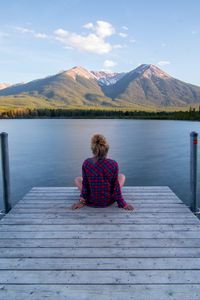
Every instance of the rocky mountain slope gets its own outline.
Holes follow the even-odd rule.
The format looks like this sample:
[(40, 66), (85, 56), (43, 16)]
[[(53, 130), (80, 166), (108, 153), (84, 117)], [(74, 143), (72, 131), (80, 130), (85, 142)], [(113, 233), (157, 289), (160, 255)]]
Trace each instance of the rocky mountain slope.
[(200, 103), (200, 87), (190, 84), (181, 81), (172, 77), (157, 67), (153, 65), (144, 65), (144, 64), (126, 74), (119, 80), (113, 85), (107, 86), (103, 88), (105, 94), (113, 99), (122, 99), (128, 101), (132, 103), (147, 104), (152, 104), (162, 106), (175, 106), (186, 105), (192, 103)]
[(4, 89), (12, 85), (8, 83), (0, 83), (0, 90)]
[(3, 96), (23, 96), (23, 98), (27, 96), (43, 98), (49, 101), (60, 101), (65, 105), (87, 105), (110, 106), (130, 106), (134, 104), (158, 106), (180, 106), (189, 105), (195, 103), (200, 103), (200, 87), (187, 83), (181, 81), (172, 77), (154, 65), (143, 64), (128, 73), (111, 73), (103, 71), (89, 71), (81, 67), (75, 67), (69, 70), (45, 78), (32, 81), (24, 84), (14, 85), (0, 90), (0, 105), (3, 100)]

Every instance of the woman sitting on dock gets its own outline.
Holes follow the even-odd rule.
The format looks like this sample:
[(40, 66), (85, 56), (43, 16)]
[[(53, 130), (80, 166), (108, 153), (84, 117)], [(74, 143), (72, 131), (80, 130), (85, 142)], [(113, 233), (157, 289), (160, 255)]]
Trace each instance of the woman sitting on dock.
[(124, 184), (125, 180), (125, 176), (122, 174), (118, 174), (118, 162), (106, 157), (109, 149), (109, 145), (106, 139), (103, 135), (97, 134), (92, 137), (91, 142), (91, 148), (94, 156), (85, 160), (82, 166), (82, 177), (76, 177), (75, 181), (76, 185), (81, 192), (80, 199), (78, 203), (73, 204), (72, 208), (77, 209), (81, 208), (85, 205), (95, 207), (106, 207), (112, 204), (116, 201), (119, 207), (128, 210), (134, 210), (133, 206), (125, 202), (124, 198), (123, 200), (121, 189)]

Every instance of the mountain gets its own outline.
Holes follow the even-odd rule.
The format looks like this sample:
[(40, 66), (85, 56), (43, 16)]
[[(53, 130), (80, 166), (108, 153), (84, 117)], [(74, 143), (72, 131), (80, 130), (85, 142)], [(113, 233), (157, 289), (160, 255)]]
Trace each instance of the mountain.
[[(66, 105), (75, 106), (87, 105), (131, 107), (137, 106), (145, 108), (145, 106), (162, 107), (175, 107), (186, 106), (195, 103), (200, 103), (200, 87), (181, 81), (172, 77), (154, 65), (150, 64), (143, 64), (131, 71), (126, 73), (113, 73), (102, 71), (89, 71), (84, 68), (79, 66), (42, 79), (35, 80), (27, 83), (11, 86), (0, 90), (0, 106), (6, 101), (7, 97), (15, 97), (10, 99), (8, 103), (15, 102), (14, 98), (20, 99), (23, 98), (24, 100), (29, 97), (38, 99), (38, 105), (44, 105), (43, 102), (46, 101), (47, 105), (61, 105), (65, 107)], [(27, 99), (27, 105), (29, 103)]]
[(64, 70), (65, 75), (67, 75), (71, 77), (75, 80), (77, 80), (79, 76), (80, 77), (90, 80), (91, 79), (96, 79), (96, 76), (91, 72), (87, 70), (80, 66), (77, 66), (69, 70), (65, 71)]
[(4, 89), (12, 85), (8, 83), (0, 83), (0, 90)]
[(181, 81), (172, 77), (154, 65), (143, 64), (135, 69), (127, 73), (119, 80), (114, 84), (103, 88), (105, 95), (113, 99), (121, 99), (131, 102), (129, 103), (146, 104), (160, 106), (178, 106), (187, 105), (193, 103), (200, 103), (200, 87), (190, 84)]
[(108, 86), (109, 85), (114, 84), (126, 74), (124, 73), (116, 73), (101, 71), (92, 71), (90, 72), (94, 75), (100, 86), (104, 86), (104, 85)]
[(112, 100), (105, 96), (95, 77), (92, 73), (81, 67), (75, 67), (69, 70), (59, 73), (58, 74), (41, 79), (36, 80), (23, 84), (12, 86), (0, 91), (0, 96), (23, 95), (38, 97), (42, 97), (49, 100), (49, 101), (54, 100), (61, 101), (65, 104), (72, 105), (101, 105), (112, 104)]

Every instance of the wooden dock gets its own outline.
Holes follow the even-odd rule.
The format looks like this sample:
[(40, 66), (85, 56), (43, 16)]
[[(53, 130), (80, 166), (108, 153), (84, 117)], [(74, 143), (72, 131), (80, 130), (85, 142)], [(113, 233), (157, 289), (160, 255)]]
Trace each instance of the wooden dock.
[(71, 210), (70, 205), (78, 199), (79, 193), (76, 188), (56, 187), (34, 187), (0, 222), (0, 300), (65, 300), (196, 300), (200, 300), (200, 223), (185, 204), (166, 186), (154, 186), (150, 187), (123, 187), (123, 193), (126, 200), (137, 208), (134, 212), (119, 209), (115, 204), (111, 207), (105, 208), (97, 208), (85, 207), (80, 210)]

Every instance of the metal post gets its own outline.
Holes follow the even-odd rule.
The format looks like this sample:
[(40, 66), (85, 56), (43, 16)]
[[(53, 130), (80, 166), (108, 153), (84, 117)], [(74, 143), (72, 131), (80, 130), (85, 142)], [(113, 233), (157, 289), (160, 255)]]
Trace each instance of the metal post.
[(8, 142), (8, 135), (6, 132), (2, 132), (1, 135), (1, 150), (2, 164), (2, 168), (3, 186), (3, 197), (5, 213), (7, 213), (9, 212), (11, 208), (10, 195), (10, 178), (9, 165), (9, 161)]
[(191, 209), (194, 213), (198, 213), (197, 195), (197, 153), (198, 137), (198, 133), (196, 132), (191, 132), (190, 135), (190, 183), (192, 200), (191, 203)]

